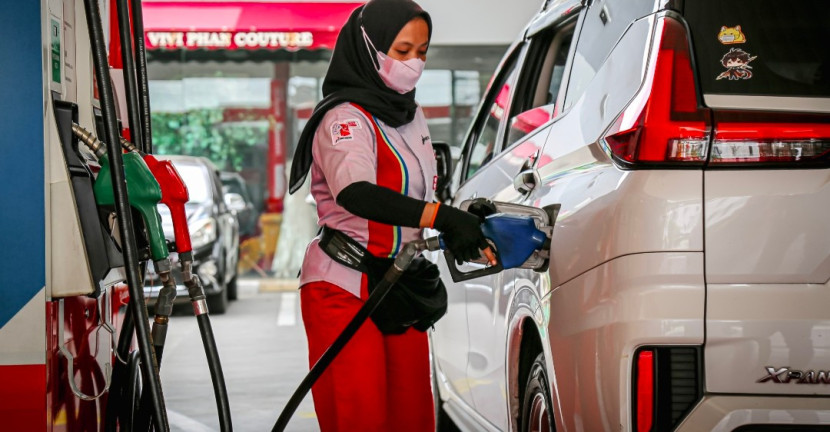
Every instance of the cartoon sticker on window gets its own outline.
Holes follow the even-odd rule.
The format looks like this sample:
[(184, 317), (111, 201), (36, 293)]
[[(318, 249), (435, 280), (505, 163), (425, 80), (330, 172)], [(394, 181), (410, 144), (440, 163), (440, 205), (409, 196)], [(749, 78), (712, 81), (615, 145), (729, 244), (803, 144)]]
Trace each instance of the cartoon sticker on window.
[(718, 35), (718, 40), (724, 45), (744, 43), (746, 42), (746, 38), (741, 29), (740, 24), (734, 27), (730, 27), (722, 26)]
[(752, 67), (748, 64), (757, 58), (757, 56), (750, 56), (750, 54), (738, 48), (732, 48), (722, 57), (721, 61), (722, 65), (728, 69), (717, 76), (717, 80), (725, 79), (732, 80), (748, 79), (752, 78)]

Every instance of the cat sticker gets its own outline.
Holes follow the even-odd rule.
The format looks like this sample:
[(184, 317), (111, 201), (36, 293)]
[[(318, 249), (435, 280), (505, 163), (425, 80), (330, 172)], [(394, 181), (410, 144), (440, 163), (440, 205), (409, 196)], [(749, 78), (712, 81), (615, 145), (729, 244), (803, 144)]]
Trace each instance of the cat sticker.
[(726, 79), (731, 80), (752, 79), (752, 67), (748, 64), (757, 58), (757, 56), (753, 56), (739, 48), (732, 48), (721, 58), (721, 64), (728, 69), (719, 75), (718, 75), (716, 80)]
[(741, 26), (737, 25), (736, 27), (731, 27), (722, 26), (718, 35), (718, 39), (722, 44), (727, 45), (745, 43), (746, 39), (745, 35), (742, 33)]

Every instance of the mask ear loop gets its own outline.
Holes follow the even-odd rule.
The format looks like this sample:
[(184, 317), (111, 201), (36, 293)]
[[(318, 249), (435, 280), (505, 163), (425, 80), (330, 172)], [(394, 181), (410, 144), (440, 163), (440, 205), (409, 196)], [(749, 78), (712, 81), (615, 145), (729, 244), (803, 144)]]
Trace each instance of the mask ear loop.
[(378, 58), (377, 60), (379, 51), (375, 48), (368, 35), (361, 24), (361, 30), (363, 35), (364, 43), (368, 51), (373, 64), (378, 72), (381, 68)]
[(364, 42), (368, 52), (369, 52), (370, 58), (377, 71), (380, 71), (381, 68), (380, 61), (377, 57), (378, 57), (379, 51), (375, 47), (368, 35), (362, 23), (363, 19), (363, 9), (359, 14), (358, 19)]

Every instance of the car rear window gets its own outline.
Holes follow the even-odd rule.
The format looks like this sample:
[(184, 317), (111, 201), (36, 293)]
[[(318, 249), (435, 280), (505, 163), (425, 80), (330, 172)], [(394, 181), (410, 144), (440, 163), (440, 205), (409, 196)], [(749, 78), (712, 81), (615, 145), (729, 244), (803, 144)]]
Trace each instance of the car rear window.
[(778, 0), (739, 1), (735, 0), (695, 0), (685, 2), (684, 14), (691, 30), (699, 79), (704, 94), (728, 94), (762, 96), (815, 97), (830, 97), (830, 0), (802, 0), (785, 2)]
[(174, 163), (177, 171), (185, 183), (188, 190), (190, 203), (203, 203), (208, 202), (211, 198), (209, 178), (207, 177), (204, 169), (198, 166), (188, 164)]

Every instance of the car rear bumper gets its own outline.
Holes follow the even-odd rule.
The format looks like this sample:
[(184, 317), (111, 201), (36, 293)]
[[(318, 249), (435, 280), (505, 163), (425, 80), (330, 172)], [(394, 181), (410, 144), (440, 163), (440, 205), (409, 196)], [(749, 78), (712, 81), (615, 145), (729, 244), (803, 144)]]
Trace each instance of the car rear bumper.
[[(676, 432), (708, 431), (719, 432), (731, 432), (748, 425), (773, 425), (800, 426), (795, 429), (779, 429), (783, 430), (810, 430), (808, 426), (830, 425), (830, 397), (757, 396), (735, 395), (706, 395), (678, 426)], [(741, 431), (752, 431), (750, 427)]]

